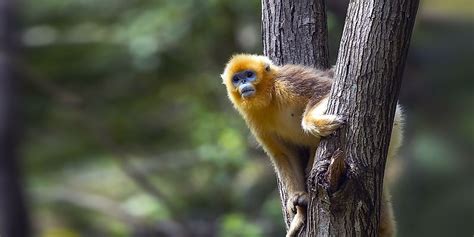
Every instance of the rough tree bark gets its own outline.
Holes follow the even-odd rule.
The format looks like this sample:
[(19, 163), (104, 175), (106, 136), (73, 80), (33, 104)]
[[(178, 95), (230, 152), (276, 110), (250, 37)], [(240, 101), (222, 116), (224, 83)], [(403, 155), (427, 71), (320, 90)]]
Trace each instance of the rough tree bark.
[(329, 67), (328, 47), (325, 2), (321, 0), (303, 0), (295, 1), (273, 0), (262, 0), (262, 20), (263, 50), (265, 55), (269, 57), (277, 64), (300, 64), (325, 69)]
[(0, 236), (20, 236), (25, 237), (29, 236), (29, 228), (25, 205), (24, 205), (17, 163), (17, 158), (16, 147), (18, 139), (18, 126), (17, 95), (15, 90), (16, 78), (14, 76), (13, 64), (11, 58), (13, 54), (17, 40), (15, 40), (14, 20), (13, 1), (9, 0), (0, 0)]
[[(280, 65), (287, 64), (300, 64), (322, 69), (329, 69), (329, 57), (325, 3), (323, 0), (303, 0), (295, 1), (273, 0), (262, 0), (262, 25), (263, 51), (265, 55), (271, 58), (273, 62)], [(282, 202), (282, 208), (286, 226), (288, 229), (291, 220), (286, 211), (287, 192), (283, 189), (280, 181), (277, 181)]]
[[(418, 0), (352, 0), (350, 2), (336, 66), (335, 82), (331, 91), (327, 113), (343, 115), (347, 124), (333, 136), (322, 141), (316, 154), (316, 158), (308, 183), (310, 198), (306, 228), (299, 236), (377, 236), (380, 216), (380, 209), (385, 163), (396, 105), (406, 56), (418, 6)], [(264, 54), (271, 57), (277, 63), (297, 63), (327, 68), (327, 48), (326, 21), (320, 17), (325, 16), (324, 0), (304, 1), (296, 1), (292, 4), (280, 1), (264, 0), (262, 11), (262, 25), (264, 48)], [(283, 207), (286, 202), (286, 193), (279, 185)], [(323, 42), (325, 48), (323, 54), (314, 53), (321, 47)], [(307, 22), (311, 22), (312, 30), (306, 30)], [(307, 6), (318, 6), (316, 10)], [(312, 22), (316, 18), (323, 21)], [(285, 220), (288, 225), (288, 218), (285, 214)]]
[[(307, 227), (309, 236), (377, 236), (380, 217), (380, 211), (385, 164), (404, 66), (418, 5), (418, 0), (354, 0), (349, 3), (348, 11), (340, 46), (335, 75), (336, 79), (331, 91), (327, 113), (343, 115), (348, 124), (331, 138), (323, 140), (319, 146), (309, 183), (311, 192)], [(343, 156), (333, 156), (339, 150)]]

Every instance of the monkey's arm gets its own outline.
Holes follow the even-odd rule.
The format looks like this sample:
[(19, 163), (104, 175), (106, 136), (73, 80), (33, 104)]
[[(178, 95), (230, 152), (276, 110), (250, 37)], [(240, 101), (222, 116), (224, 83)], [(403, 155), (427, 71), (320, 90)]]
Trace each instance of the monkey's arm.
[(327, 108), (328, 96), (317, 103), (313, 105), (312, 100), (308, 105), (303, 115), (302, 123), (302, 127), (304, 131), (312, 134), (318, 137), (324, 137), (329, 135), (334, 132), (338, 128), (339, 128), (343, 121), (342, 117), (336, 115), (332, 115), (324, 114)]

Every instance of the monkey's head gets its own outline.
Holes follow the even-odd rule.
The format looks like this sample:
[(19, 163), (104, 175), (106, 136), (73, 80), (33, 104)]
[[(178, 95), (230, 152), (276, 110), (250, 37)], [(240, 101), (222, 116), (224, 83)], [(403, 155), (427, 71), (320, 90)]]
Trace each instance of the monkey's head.
[(226, 86), (229, 98), (237, 108), (247, 108), (251, 107), (256, 108), (267, 105), (271, 100), (275, 74), (277, 68), (268, 57), (257, 55), (239, 54), (233, 56), (227, 64), (225, 69), (222, 75), (223, 83)]

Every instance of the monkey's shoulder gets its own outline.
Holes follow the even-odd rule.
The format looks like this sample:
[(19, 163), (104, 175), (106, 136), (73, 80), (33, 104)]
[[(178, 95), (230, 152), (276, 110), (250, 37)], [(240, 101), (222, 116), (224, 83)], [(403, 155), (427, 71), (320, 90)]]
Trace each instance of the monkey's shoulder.
[(284, 92), (296, 96), (300, 96), (310, 98), (316, 95), (325, 95), (329, 93), (333, 80), (333, 74), (332, 70), (327, 70), (325, 71), (299, 65), (286, 65), (281, 67), (278, 74), (276, 75), (275, 82), (277, 89), (278, 90), (286, 91)]

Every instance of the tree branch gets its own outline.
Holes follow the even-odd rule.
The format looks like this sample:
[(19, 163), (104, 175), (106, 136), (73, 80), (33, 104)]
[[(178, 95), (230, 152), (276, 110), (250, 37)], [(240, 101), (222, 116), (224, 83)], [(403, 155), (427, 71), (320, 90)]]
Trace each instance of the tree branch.
[(280, 0), (262, 0), (262, 27), (263, 49), (264, 54), (280, 65), (287, 64), (301, 64), (323, 69), (329, 68), (329, 60), (325, 0), (319, 0), (284, 1)]
[[(293, 1), (271, 0), (262, 0), (262, 29), (263, 51), (264, 55), (268, 56), (272, 61), (279, 65), (288, 64), (300, 64), (322, 69), (329, 69), (329, 48), (328, 44), (325, 0), (307, 0)], [(291, 220), (287, 212), (286, 204), (289, 197), (278, 179), (278, 187), (282, 203), (282, 210), (284, 217), (287, 230)]]
[[(389, 145), (392, 126), (400, 88), (403, 69), (417, 10), (418, 0), (396, 0), (392, 1), (370, 0), (351, 0), (348, 11), (335, 72), (335, 79), (330, 96), (327, 114), (337, 114), (345, 117), (347, 125), (330, 138), (322, 140), (318, 148), (316, 160), (310, 178), (310, 199), (308, 223), (308, 236), (377, 236), (379, 229), (380, 211), (385, 163)], [(325, 163), (338, 150), (344, 151), (348, 168), (344, 185), (332, 184), (340, 181), (344, 174), (340, 172), (324, 171), (322, 175), (317, 167)], [(329, 180), (321, 179), (329, 176)], [(337, 191), (337, 195), (331, 194)]]
[(17, 36), (16, 12), (15, 1), (9, 0), (0, 0), (0, 236), (30, 236), (30, 226), (28, 213), (23, 194), (21, 174), (19, 166), (19, 158), (17, 149), (20, 135), (19, 103), (18, 74), (14, 69), (13, 60), (17, 55), (17, 44), (18, 40)]
[[(307, 0), (293, 1), (271, 0), (262, 0), (262, 27), (263, 53), (278, 65), (289, 64), (301, 64), (323, 69), (329, 68), (329, 55), (327, 32), (326, 13), (324, 0)], [(286, 210), (286, 204), (289, 197), (278, 179), (278, 186), (282, 203), (282, 209), (286, 226), (288, 230), (291, 219)]]

